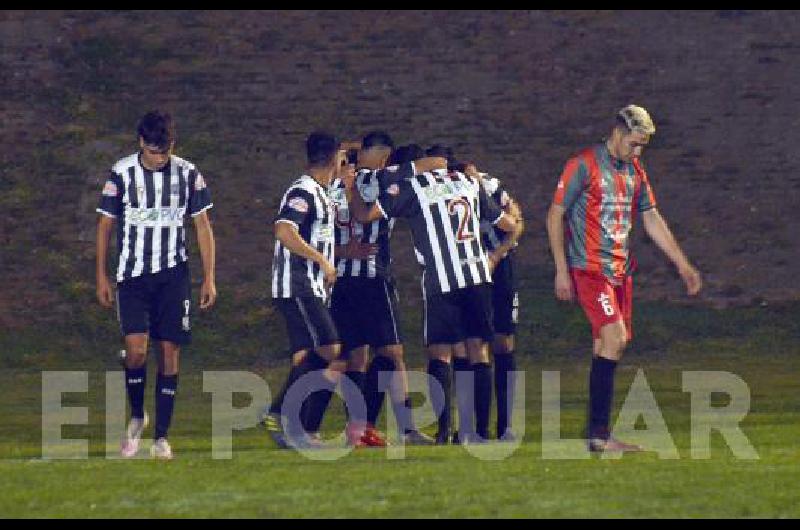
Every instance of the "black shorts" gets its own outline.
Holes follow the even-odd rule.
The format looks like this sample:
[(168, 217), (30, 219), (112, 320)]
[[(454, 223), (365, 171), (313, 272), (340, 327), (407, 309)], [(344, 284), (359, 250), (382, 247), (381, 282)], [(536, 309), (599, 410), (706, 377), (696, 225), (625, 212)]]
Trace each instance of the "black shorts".
[(191, 324), (190, 320), (191, 298), (190, 274), (187, 264), (184, 262), (174, 267), (155, 273), (135, 277), (117, 284), (117, 301), (118, 317), (123, 335), (146, 333), (155, 341), (166, 341), (181, 345), (189, 344), (191, 340)]
[(320, 298), (310, 296), (308, 297), (282, 298), (273, 299), (274, 304), (282, 314), (286, 322), (290, 345), (292, 354), (302, 350), (313, 350), (323, 346), (338, 344), (340, 340), (335, 326), (327, 307)]
[(479, 338), (487, 342), (492, 341), (494, 337), (494, 332), (492, 312), (491, 289), (491, 284), (482, 284), (453, 291), (445, 294), (439, 293), (426, 293), (424, 301), (424, 315), (423, 329), (425, 345), (444, 344), (455, 344), (469, 338)]
[(493, 273), (492, 294), (492, 301), (494, 316), (494, 324), (495, 332), (499, 334), (514, 335), (518, 321), (519, 298), (514, 276), (512, 258), (509, 256), (499, 262)]
[(332, 295), (331, 312), (343, 345), (342, 351), (344, 356), (354, 349), (367, 345), (376, 348), (402, 343), (398, 325), (397, 294), (390, 282), (382, 278), (341, 277), (335, 283)]

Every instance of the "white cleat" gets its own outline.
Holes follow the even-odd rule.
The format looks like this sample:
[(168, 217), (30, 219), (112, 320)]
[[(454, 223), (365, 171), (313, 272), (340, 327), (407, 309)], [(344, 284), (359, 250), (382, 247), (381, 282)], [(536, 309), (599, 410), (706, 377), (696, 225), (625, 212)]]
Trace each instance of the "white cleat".
[(123, 458), (132, 458), (137, 455), (142, 434), (149, 423), (149, 419), (147, 414), (145, 411), (143, 418), (131, 418), (128, 424), (125, 435), (121, 443), (120, 453)]
[(150, 452), (152, 458), (162, 460), (171, 460), (173, 456), (172, 450), (166, 438), (161, 438), (156, 440), (151, 447)]

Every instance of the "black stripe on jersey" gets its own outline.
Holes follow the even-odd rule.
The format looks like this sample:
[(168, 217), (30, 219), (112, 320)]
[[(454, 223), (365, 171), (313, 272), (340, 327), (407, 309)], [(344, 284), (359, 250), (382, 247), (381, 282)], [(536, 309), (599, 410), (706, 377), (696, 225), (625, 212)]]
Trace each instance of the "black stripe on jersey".
[(183, 167), (178, 166), (178, 173), (179, 195), (179, 202), (178, 206), (183, 208), (187, 206), (187, 182), (186, 177), (184, 174)]
[[(144, 240), (142, 256), (143, 264), (142, 274), (152, 273), (152, 259), (154, 228), (147, 226), (144, 230)], [(155, 208), (156, 196), (154, 181), (153, 172), (143, 167), (143, 174), (145, 189), (145, 207), (149, 209)]]
[[(476, 235), (470, 243), (472, 251), (472, 253), (475, 258), (479, 258), (483, 255), (485, 255), (485, 248), (481, 239), (480, 226), (480, 216), (481, 214), (479, 196), (477, 194), (472, 201), (472, 209), (473, 215), (470, 221), (470, 230)], [(476, 266), (481, 283), (485, 283), (490, 281), (485, 269), (481, 260), (476, 263)]]
[[(163, 175), (161, 205), (163, 207), (170, 207), (172, 194), (172, 176), (171, 172), (172, 164), (170, 160), (163, 170)], [(160, 270), (166, 270), (168, 266), (168, 260), (170, 252), (169, 238), (171, 229), (168, 227), (161, 227)], [(177, 252), (177, 248), (174, 250)]]

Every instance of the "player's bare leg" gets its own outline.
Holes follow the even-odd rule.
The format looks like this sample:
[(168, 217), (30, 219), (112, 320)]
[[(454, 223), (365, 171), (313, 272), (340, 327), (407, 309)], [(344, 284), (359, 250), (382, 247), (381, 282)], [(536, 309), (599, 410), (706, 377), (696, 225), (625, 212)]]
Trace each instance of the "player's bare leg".
[(121, 456), (128, 458), (135, 457), (138, 451), (142, 433), (149, 423), (149, 419), (144, 409), (144, 392), (146, 385), (146, 364), (148, 344), (148, 334), (143, 333), (125, 335), (126, 352), (125, 363), (125, 379), (127, 392), (131, 409), (131, 418), (127, 426), (125, 434), (121, 443)]

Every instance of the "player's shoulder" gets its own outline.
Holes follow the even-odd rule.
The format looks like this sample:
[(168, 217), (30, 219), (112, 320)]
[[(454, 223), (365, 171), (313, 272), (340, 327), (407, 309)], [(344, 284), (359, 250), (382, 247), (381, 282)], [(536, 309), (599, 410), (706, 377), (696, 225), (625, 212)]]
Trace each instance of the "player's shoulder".
[(116, 161), (112, 166), (111, 171), (116, 174), (121, 175), (127, 173), (130, 169), (138, 164), (138, 152), (126, 156)]
[(175, 155), (171, 155), (171, 160), (172, 164), (174, 164), (176, 168), (181, 168), (186, 172), (197, 170), (196, 166), (191, 162)]
[(302, 175), (291, 183), (287, 190), (287, 193), (297, 192), (302, 193), (314, 194), (323, 187), (308, 175)]
[(572, 161), (587, 164), (597, 159), (598, 155), (598, 148), (597, 144), (592, 146), (586, 147), (581, 149), (572, 155), (569, 160)]
[(484, 189), (488, 195), (494, 195), (497, 191), (501, 189), (501, 182), (499, 178), (491, 176), (487, 174), (482, 177), (481, 182)]

